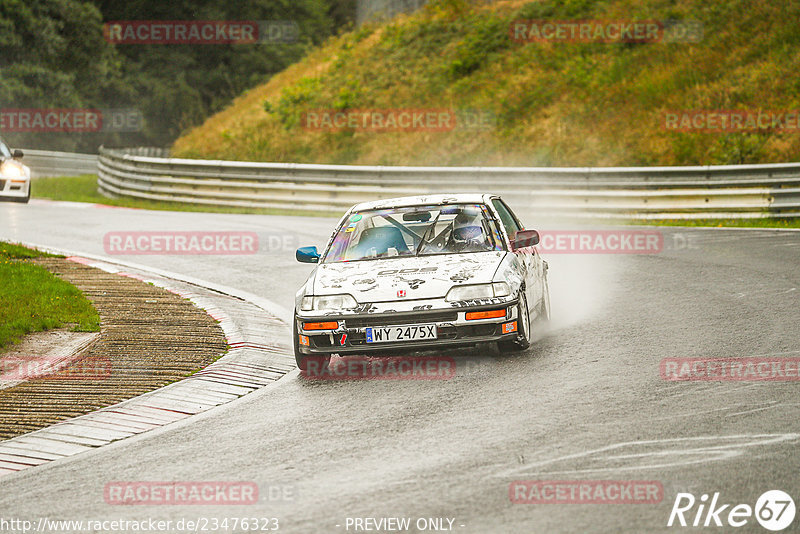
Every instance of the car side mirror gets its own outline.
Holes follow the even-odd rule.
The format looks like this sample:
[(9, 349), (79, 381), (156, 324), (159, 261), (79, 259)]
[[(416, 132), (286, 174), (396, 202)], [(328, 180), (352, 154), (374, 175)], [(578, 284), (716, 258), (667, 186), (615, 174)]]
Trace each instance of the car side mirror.
[(23, 151), (19, 149), (15, 149), (12, 153), (12, 158), (17, 159), (22, 159), (24, 154), (23, 155)]
[(539, 233), (535, 230), (521, 230), (516, 232), (514, 236), (511, 240), (511, 247), (512, 251), (516, 251), (525, 248), (537, 245), (539, 243), (540, 239)]
[(296, 250), (296, 261), (303, 263), (318, 263), (320, 256), (316, 246), (311, 246), (307, 247), (301, 247)]

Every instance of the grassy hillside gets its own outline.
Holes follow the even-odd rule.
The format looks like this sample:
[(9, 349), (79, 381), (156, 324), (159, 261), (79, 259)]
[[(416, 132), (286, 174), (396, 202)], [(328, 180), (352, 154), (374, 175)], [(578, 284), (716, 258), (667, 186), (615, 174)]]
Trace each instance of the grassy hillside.
[[(791, 161), (800, 159), (800, 132), (714, 133), (680, 133), (664, 130), (664, 113), (674, 110), (800, 110), (800, 3), (793, 0), (582, 0), (500, 1), (480, 6), (461, 0), (435, 0), (422, 11), (384, 25), (368, 26), (332, 39), (265, 84), (242, 95), (227, 108), (177, 140), (173, 150), (180, 157), (386, 165), (672, 165)], [(514, 42), (508, 34), (511, 22), (521, 19), (666, 20), (683, 19), (703, 22), (705, 35), (700, 43), (626, 43)], [(303, 113), (311, 110), (395, 109), (399, 108), (472, 109), (494, 117), (489, 127), (436, 131), (380, 132), (365, 130), (314, 130), (303, 126)]]

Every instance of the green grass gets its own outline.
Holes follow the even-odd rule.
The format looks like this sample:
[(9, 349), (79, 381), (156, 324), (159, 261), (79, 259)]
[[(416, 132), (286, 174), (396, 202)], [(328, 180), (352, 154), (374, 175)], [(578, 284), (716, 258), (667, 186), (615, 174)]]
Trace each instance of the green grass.
[(98, 331), (100, 319), (94, 307), (76, 287), (52, 274), (46, 269), (30, 261), (32, 259), (51, 255), (16, 245), (0, 242), (0, 325), (0, 351), (29, 333), (72, 325), (74, 331)]
[(97, 175), (79, 175), (81, 176), (57, 177), (45, 177), (36, 179), (32, 183), (31, 193), (33, 198), (43, 198), (57, 200), (62, 200), (80, 202), (97, 203), (103, 200), (111, 200), (100, 195), (97, 191)]
[(76, 176), (38, 178), (32, 184), (32, 197), (54, 200), (91, 203), (130, 208), (165, 211), (253, 214), (311, 216), (332, 216), (338, 213), (323, 213), (307, 210), (259, 208), (246, 208), (177, 203), (133, 198), (109, 198), (102, 195), (97, 191), (97, 175), (82, 175)]
[(20, 245), (0, 241), (0, 260), (7, 260), (28, 259), (44, 257), (64, 257), (28, 248)]

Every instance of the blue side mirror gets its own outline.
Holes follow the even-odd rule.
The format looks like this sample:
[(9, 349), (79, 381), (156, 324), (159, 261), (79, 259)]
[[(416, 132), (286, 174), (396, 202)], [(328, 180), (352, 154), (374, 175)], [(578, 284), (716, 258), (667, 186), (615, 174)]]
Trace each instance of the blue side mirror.
[(320, 256), (316, 246), (311, 246), (307, 247), (302, 247), (297, 249), (296, 254), (296, 258), (298, 262), (307, 263), (318, 263)]

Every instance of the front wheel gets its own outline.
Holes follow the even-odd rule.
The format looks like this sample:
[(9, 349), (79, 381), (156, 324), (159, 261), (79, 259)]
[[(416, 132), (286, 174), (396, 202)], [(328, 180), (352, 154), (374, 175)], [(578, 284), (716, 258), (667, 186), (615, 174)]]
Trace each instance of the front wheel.
[(30, 188), (29, 190), (26, 197), (15, 197), (10, 199), (10, 201), (20, 203), (25, 203), (25, 204), (29, 203), (31, 197)]
[(530, 347), (531, 343), (531, 332), (530, 317), (526, 299), (523, 288), (521, 290), (518, 304), (517, 315), (517, 324), (518, 334), (516, 339), (508, 341), (502, 341), (498, 342), (499, 349), (503, 352), (508, 352), (524, 350)]
[(546, 275), (543, 284), (543, 289), (542, 298), (539, 309), (539, 318), (537, 319), (539, 322), (546, 323), (550, 321), (551, 316), (550, 297), (549, 286)]
[(326, 355), (306, 355), (301, 353), (299, 347), (299, 333), (297, 327), (297, 319), (295, 315), (293, 322), (293, 348), (297, 367), (302, 371), (317, 374), (322, 374), (327, 370), (330, 360), (330, 356)]

